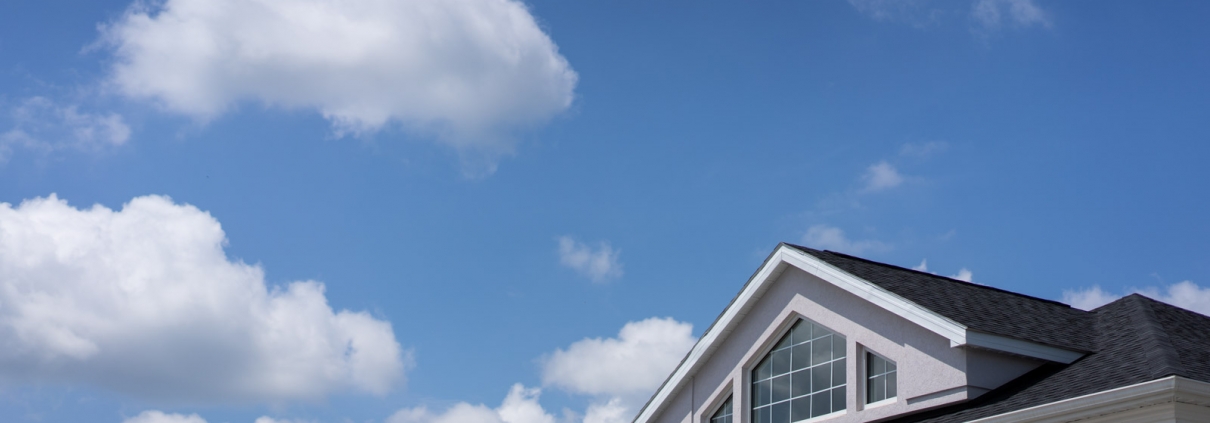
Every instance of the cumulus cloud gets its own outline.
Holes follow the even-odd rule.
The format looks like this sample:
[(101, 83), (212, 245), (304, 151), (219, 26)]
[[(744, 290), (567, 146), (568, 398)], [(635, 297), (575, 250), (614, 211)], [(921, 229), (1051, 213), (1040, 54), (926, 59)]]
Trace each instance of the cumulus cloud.
[(263, 268), (228, 259), (224, 251), (225, 235), (218, 221), (204, 211), (157, 196), (137, 197), (116, 211), (99, 205), (80, 210), (53, 196), (24, 201), (17, 207), (0, 202), (0, 345), (0, 379), (50, 381), (87, 384), (151, 399), (190, 403), (268, 401), (320, 398), (332, 392), (354, 390), (383, 395), (402, 378), (411, 356), (397, 344), (390, 323), (363, 312), (335, 311), (328, 305), (322, 283), (304, 280), (279, 287), (266, 286)]
[[(157, 410), (149, 410), (143, 412), (136, 416), (124, 420), (123, 423), (207, 423), (205, 420), (196, 414), (187, 415), (177, 414), (167, 414)], [(261, 423), (258, 419), (257, 423)]]
[(973, 272), (966, 268), (961, 268), (957, 274), (949, 276), (950, 278), (959, 280), (967, 282), (972, 282), (973, 276)]
[(820, 224), (811, 226), (802, 238), (802, 243), (809, 247), (829, 250), (853, 254), (860, 254), (870, 251), (883, 251), (891, 248), (887, 244), (874, 240), (850, 240), (841, 228)]
[(882, 161), (868, 167), (862, 178), (864, 185), (863, 191), (870, 192), (883, 190), (896, 187), (900, 185), (904, 182), (904, 178), (894, 166), (885, 161)]
[(341, 134), (375, 131), (392, 122), (433, 135), (456, 146), (489, 149), (505, 148), (498, 131), (541, 123), (571, 106), (577, 75), (522, 2), (514, 0), (390, 0), (344, 1), (318, 0), (168, 0), (152, 2), (136, 1), (123, 16), (102, 28), (102, 44), (114, 54), (110, 85), (127, 97), (151, 100), (171, 111), (207, 121), (246, 101), (293, 109), (316, 110), (328, 119)]
[[(1138, 293), (1157, 300), (1206, 315), (1210, 315), (1210, 287), (1202, 287), (1190, 281), (1183, 281), (1178, 283), (1160, 287), (1132, 288), (1129, 293)], [(1088, 310), (1094, 309), (1122, 297), (1123, 295), (1105, 291), (1100, 287), (1096, 285), (1089, 288), (1077, 290), (1064, 290), (1063, 295), (1063, 301), (1077, 308)]]
[(627, 323), (615, 338), (589, 338), (574, 343), (566, 349), (558, 349), (543, 360), (542, 379), (545, 385), (554, 386), (572, 393), (590, 395), (596, 398), (585, 413), (585, 422), (604, 423), (629, 422), (642, 404), (663, 381), (698, 340), (692, 334), (692, 325), (669, 318), (650, 318), (645, 320)]
[(556, 423), (555, 418), (544, 410), (539, 403), (540, 388), (526, 388), (520, 384), (515, 384), (499, 407), (493, 409), (483, 405), (472, 405), (464, 402), (459, 403), (440, 413), (432, 413), (425, 407), (412, 408), (399, 410), (387, 419), (384, 423)]
[(11, 109), (8, 117), (12, 125), (10, 129), (0, 134), (0, 162), (6, 161), (16, 147), (36, 152), (45, 153), (64, 150), (97, 151), (125, 144), (129, 139), (131, 130), (120, 115), (112, 113), (98, 114), (83, 112), (76, 105), (62, 105), (44, 97), (30, 97)]
[(602, 283), (612, 279), (620, 278), (623, 274), (623, 266), (619, 260), (620, 250), (613, 249), (608, 242), (601, 242), (594, 248), (586, 244), (577, 241), (569, 236), (563, 236), (558, 238), (560, 262), (565, 266), (574, 270), (597, 283)]
[(1027, 27), (1036, 25), (1050, 27), (1050, 21), (1046, 13), (1031, 0), (978, 0), (972, 5), (971, 16), (977, 24), (986, 30), (996, 30), (1001, 28), (1006, 24), (1018, 27)]

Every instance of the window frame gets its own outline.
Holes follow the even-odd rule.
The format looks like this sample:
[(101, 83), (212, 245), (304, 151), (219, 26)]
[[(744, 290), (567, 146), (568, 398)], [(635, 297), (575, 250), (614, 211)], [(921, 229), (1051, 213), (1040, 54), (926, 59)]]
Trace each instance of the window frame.
[[(753, 364), (743, 367), (744, 377), (743, 391), (746, 401), (743, 403), (737, 402), (733, 405), (732, 416), (738, 411), (733, 408), (742, 404), (746, 423), (757, 423), (757, 408), (770, 408), (783, 403), (792, 404), (796, 400), (814, 401), (813, 396), (831, 393), (828, 397), (829, 404), (833, 407), (840, 406), (825, 414), (794, 420), (792, 407), (789, 412), (789, 423), (807, 423), (830, 419), (847, 414), (849, 405), (849, 374), (853, 371), (856, 364), (848, 355), (849, 338), (840, 332), (806, 317), (798, 314), (785, 320), (784, 327), (768, 338), (768, 343), (759, 354), (754, 354)], [(773, 380), (788, 376), (811, 376), (815, 369), (827, 365), (832, 386), (818, 390), (810, 388), (795, 397), (793, 383), (788, 387), (789, 391), (783, 399), (775, 401), (773, 390), (768, 393), (767, 403), (759, 404), (760, 399), (757, 387), (759, 383), (769, 381), (769, 389), (775, 389)], [(814, 342), (829, 338), (831, 358), (825, 361), (814, 362), (814, 354), (809, 355), (804, 367), (795, 368), (792, 357), (787, 370), (774, 375), (772, 367), (775, 353), (783, 351), (791, 352), (797, 348), (804, 347), (809, 351), (815, 346)], [(793, 338), (794, 329), (800, 325), (813, 325), (827, 331), (828, 335), (814, 336), (814, 329), (810, 329), (812, 333), (804, 342)], [(770, 363), (769, 375), (762, 378), (757, 372), (766, 362)], [(838, 405), (833, 397), (838, 389), (843, 396)], [(789, 338), (790, 342), (782, 342)]]
[[(864, 402), (866, 408), (896, 402), (898, 398), (898, 364), (884, 355), (875, 352), (867, 348), (864, 350), (862, 367), (863, 373), (862, 379), (863, 383), (862, 391)], [(883, 378), (883, 397), (877, 400), (872, 400), (871, 392), (874, 388), (874, 378)], [(885, 364), (889, 364), (894, 367), (892, 370), (884, 370), (880, 373), (874, 374), (873, 369), (875, 363), (875, 359), (882, 360)], [(888, 395), (888, 391), (893, 391), (895, 395)]]

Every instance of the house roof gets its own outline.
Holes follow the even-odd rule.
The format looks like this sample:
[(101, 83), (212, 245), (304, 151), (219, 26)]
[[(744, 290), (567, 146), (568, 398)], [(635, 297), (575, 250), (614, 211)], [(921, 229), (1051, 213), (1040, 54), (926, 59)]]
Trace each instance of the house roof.
[(1095, 318), (1094, 333), (1097, 350), (1072, 364), (1049, 363), (1005, 385), (968, 402), (895, 419), (897, 423), (922, 422), (935, 423), (964, 422), (1150, 381), (1174, 375), (1210, 383), (1210, 317), (1153, 300), (1138, 294), (1133, 294), (1089, 312)]

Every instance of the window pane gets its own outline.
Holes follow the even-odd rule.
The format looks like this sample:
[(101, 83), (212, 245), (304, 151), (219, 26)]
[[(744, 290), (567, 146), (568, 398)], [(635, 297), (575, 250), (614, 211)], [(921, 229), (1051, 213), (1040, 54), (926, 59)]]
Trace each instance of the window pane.
[(799, 370), (810, 366), (810, 352), (811, 344), (810, 343), (798, 345), (792, 348), (792, 366), (793, 370)]
[(831, 334), (832, 332), (825, 328), (816, 324), (812, 324), (812, 332), (813, 338), (819, 338)]
[(847, 353), (846, 350), (846, 341), (844, 337), (839, 335), (834, 334), (832, 338), (833, 338), (833, 358), (845, 357)]
[(826, 389), (831, 388), (831, 368), (827, 365), (824, 365), (811, 368), (812, 378), (812, 392), (814, 392)]
[(773, 379), (772, 392), (772, 402), (782, 401), (790, 398), (791, 384), (791, 375), (782, 375), (784, 376), (777, 377)]
[(775, 346), (774, 349), (779, 349), (784, 348), (789, 346), (791, 342), (791, 335), (792, 334), (788, 333), (782, 337)]
[(771, 418), (770, 414), (771, 410), (771, 407), (764, 407), (753, 410), (753, 419), (754, 423), (771, 423)]
[(888, 360), (884, 359), (886, 367), (886, 371), (888, 372), (892, 372), (896, 370), (896, 367), (894, 363)]
[(846, 404), (845, 387), (838, 387), (840, 388), (835, 388), (831, 391), (831, 395), (832, 403), (831, 411), (838, 411), (846, 409)]
[(728, 399), (725, 403), (723, 411), (725, 415), (730, 416), (732, 413), (732, 402), (730, 398), (728, 398)]
[(846, 382), (846, 370), (845, 359), (841, 358), (832, 364), (833, 376), (832, 381), (834, 386), (844, 385)]
[(886, 398), (892, 398), (897, 395), (896, 376), (897, 372), (891, 372), (886, 377)]
[(819, 393), (814, 394), (810, 397), (812, 400), (812, 417), (816, 417), (822, 415), (830, 413), (830, 396), (828, 391), (824, 391)]
[(791, 397), (798, 397), (810, 393), (810, 383), (811, 379), (809, 370), (801, 370), (791, 374), (792, 382), (792, 388)]
[(879, 376), (869, 380), (869, 403), (880, 401), (885, 398), (885, 376)]
[(807, 341), (811, 339), (811, 327), (812, 325), (803, 321), (799, 321), (792, 330), (793, 340), (793, 344), (799, 344)]
[(767, 357), (759, 363), (755, 371), (755, 380), (761, 380), (768, 379), (771, 375), (771, 357)]
[(784, 349), (786, 350), (775, 351), (772, 355), (772, 371), (774, 376), (783, 374), (791, 371), (791, 349)]
[(732, 423), (732, 417), (733, 416), (729, 415), (725, 417), (724, 417), (721, 423)]
[(796, 399), (791, 402), (791, 415), (792, 421), (798, 421), (810, 418), (810, 397), (805, 397), (803, 398)]
[(755, 383), (754, 396), (755, 396), (754, 405), (757, 406), (765, 405), (770, 403), (772, 380)]
[(815, 365), (826, 362), (831, 360), (832, 346), (832, 337), (825, 337), (812, 341), (812, 365)]
[(772, 406), (772, 423), (790, 423), (790, 402), (783, 402)]

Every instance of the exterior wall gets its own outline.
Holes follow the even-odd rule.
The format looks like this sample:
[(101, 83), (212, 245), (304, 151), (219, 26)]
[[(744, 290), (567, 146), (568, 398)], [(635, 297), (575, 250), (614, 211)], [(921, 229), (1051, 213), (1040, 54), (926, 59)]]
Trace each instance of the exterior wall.
[[(844, 414), (834, 414), (818, 420), (841, 423), (872, 421), (907, 412), (922, 410), (972, 398), (985, 391), (988, 384), (1023, 373), (1037, 365), (1034, 361), (1011, 358), (990, 352), (977, 352), (975, 363), (1009, 370), (976, 372), (979, 386), (971, 386), (967, 373), (971, 350), (951, 347), (949, 340), (791, 265), (772, 283), (755, 304), (698, 369), (668, 400), (665, 407), (650, 421), (661, 423), (704, 423), (728, 395), (733, 395), (734, 422), (750, 423), (750, 371), (797, 318), (804, 317), (844, 335), (847, 343), (847, 406)], [(868, 409), (864, 408), (864, 353), (867, 348), (897, 363), (898, 381), (898, 396)]]

